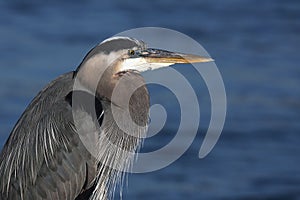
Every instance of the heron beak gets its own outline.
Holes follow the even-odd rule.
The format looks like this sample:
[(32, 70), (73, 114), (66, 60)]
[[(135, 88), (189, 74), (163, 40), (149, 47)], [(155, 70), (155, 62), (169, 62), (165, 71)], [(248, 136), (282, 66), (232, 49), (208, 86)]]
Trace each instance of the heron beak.
[(159, 49), (152, 49), (150, 48), (146, 50), (141, 52), (139, 56), (143, 58), (149, 63), (173, 63), (171, 64), (180, 63), (199, 63), (210, 62), (214, 61), (213, 59), (209, 57), (205, 57), (191, 54), (188, 54), (173, 52), (168, 51)]
[(214, 61), (212, 58), (206, 57), (190, 54), (186, 54), (174, 52), (158, 49), (153, 49), (149, 48), (140, 52), (136, 55), (135, 56), (128, 59), (125, 59), (121, 66), (119, 71), (134, 70), (141, 72), (163, 68), (178, 63), (199, 63), (210, 62)]

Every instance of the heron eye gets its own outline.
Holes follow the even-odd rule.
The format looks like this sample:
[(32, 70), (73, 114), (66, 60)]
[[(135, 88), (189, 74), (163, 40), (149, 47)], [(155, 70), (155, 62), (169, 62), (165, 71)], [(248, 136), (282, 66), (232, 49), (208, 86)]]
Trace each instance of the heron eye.
[(136, 54), (135, 53), (135, 51), (133, 50), (129, 50), (129, 54), (132, 55)]

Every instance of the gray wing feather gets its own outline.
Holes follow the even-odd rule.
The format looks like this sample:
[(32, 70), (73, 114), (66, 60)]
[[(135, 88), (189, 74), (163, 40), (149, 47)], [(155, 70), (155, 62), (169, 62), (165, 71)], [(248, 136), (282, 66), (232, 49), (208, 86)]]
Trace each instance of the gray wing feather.
[(91, 178), (96, 171), (95, 160), (86, 149), (80, 140), (73, 123), (71, 106), (63, 99), (73, 87), (72, 72), (62, 76), (52, 82), (42, 91), (38, 95), (27, 108), (13, 130), (0, 155), (0, 199), (64, 199), (75, 199), (81, 192), (90, 187), (93, 181)]

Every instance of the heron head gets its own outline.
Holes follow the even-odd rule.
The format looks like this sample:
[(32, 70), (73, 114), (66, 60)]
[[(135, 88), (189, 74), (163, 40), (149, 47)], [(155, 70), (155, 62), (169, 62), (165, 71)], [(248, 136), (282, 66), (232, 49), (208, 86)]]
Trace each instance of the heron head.
[(178, 63), (186, 63), (207, 62), (214, 61), (210, 58), (196, 55), (173, 52), (160, 49), (148, 48), (144, 42), (130, 37), (113, 37), (103, 41), (89, 52), (85, 57), (77, 70), (78, 76), (83, 85), (96, 92), (103, 97), (110, 98), (112, 90), (120, 78), (126, 75), (135, 74), (135, 81), (130, 80), (132, 84), (143, 80), (140, 75), (141, 72), (158, 69)]

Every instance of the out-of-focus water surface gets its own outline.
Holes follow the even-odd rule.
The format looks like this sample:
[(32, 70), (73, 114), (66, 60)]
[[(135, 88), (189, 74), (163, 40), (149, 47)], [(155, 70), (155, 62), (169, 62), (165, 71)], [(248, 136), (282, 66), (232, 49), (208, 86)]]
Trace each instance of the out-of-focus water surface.
[[(75, 69), (89, 49), (102, 40), (124, 30), (144, 26), (159, 26), (174, 29), (190, 36), (202, 44), (215, 60), (223, 77), (228, 98), (228, 109), (225, 127), (221, 137), (213, 151), (204, 159), (198, 159), (198, 153), (209, 118), (209, 97), (204, 85), (198, 88), (203, 112), (201, 116), (203, 123), (193, 144), (181, 158), (167, 168), (151, 173), (129, 175), (128, 186), (123, 195), (124, 199), (288, 199), (300, 199), (300, 69), (299, 65), (300, 39), (300, 0), (269, 0), (263, 1), (253, 0), (239, 1), (235, 0), (179, 1), (164, 0), (140, 1), (98, 1), (94, 0), (84, 1), (37, 1), (33, 0), (23, 1), (0, 1), (0, 146), (2, 147), (14, 125), (32, 98), (50, 81), (61, 74)], [(145, 142), (145, 150), (159, 148), (170, 141), (178, 119), (174, 117), (165, 127), (165, 134), (159, 134)], [(168, 93), (154, 88), (150, 91), (153, 101), (170, 102)], [(195, 73), (187, 70), (186, 75)], [(176, 111), (168, 115), (176, 116)]]

